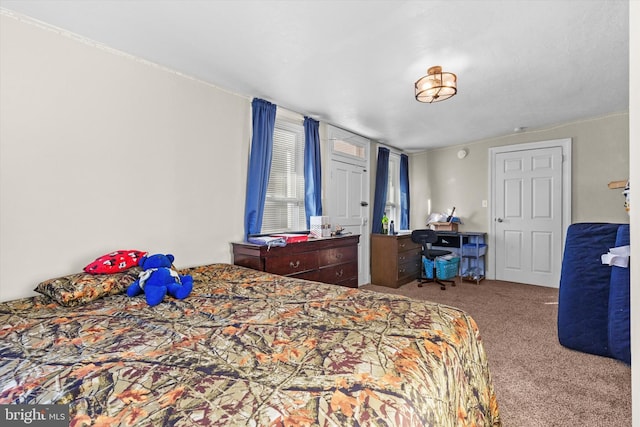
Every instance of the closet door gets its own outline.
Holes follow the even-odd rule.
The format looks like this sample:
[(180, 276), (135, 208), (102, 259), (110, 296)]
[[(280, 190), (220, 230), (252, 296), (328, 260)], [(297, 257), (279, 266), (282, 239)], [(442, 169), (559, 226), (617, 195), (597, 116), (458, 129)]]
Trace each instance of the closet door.
[(498, 153), (495, 157), (495, 246), (496, 279), (501, 280), (555, 287), (559, 286), (562, 252), (562, 147), (551, 147)]

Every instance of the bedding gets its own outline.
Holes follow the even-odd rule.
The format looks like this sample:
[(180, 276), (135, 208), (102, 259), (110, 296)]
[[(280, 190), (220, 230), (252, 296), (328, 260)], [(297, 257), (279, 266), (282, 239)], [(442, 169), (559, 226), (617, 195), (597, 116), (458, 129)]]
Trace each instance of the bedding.
[(112, 274), (97, 275), (86, 273), (77, 273), (44, 281), (38, 284), (34, 290), (35, 291), (49, 297), (61, 305), (71, 307), (86, 304), (109, 295), (114, 295), (124, 293), (127, 287), (138, 279), (139, 274), (142, 270), (138, 267), (133, 267), (128, 270)]
[(405, 297), (288, 278), (226, 264), (215, 264), (180, 270), (194, 278), (193, 294), (183, 300), (168, 299), (156, 307), (149, 307), (142, 298), (130, 298), (123, 294), (107, 296), (76, 307), (65, 307), (42, 295), (0, 304), (0, 404), (69, 404), (71, 426), (95, 425), (144, 426), (244, 425), (253, 426), (498, 426), (502, 423), (480, 333), (473, 319), (460, 309)]

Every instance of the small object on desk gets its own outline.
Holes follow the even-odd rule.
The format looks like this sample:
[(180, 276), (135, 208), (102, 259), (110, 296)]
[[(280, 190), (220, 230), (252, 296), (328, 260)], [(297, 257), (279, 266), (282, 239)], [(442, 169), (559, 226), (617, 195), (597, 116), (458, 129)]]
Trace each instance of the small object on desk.
[(454, 207), (450, 215), (434, 213), (430, 214), (427, 220), (427, 225), (433, 229), (437, 231), (447, 231), (458, 232), (458, 225), (463, 223), (459, 217), (453, 216), (456, 208)]
[(387, 216), (386, 215), (386, 211), (385, 211), (382, 218), (381, 223), (382, 221), (382, 234), (389, 234), (388, 225), (389, 227), (389, 220)]
[(330, 237), (331, 233), (331, 226), (330, 221), (328, 216), (310, 216), (310, 231), (311, 237), (319, 238), (326, 237)]
[(287, 244), (300, 242), (309, 240), (308, 239), (308, 235), (306, 234), (292, 233), (284, 233), (280, 234), (273, 234), (270, 236), (275, 237), (276, 237), (284, 239)]
[(456, 208), (455, 205), (452, 210), (450, 215), (447, 217), (446, 222), (452, 222), (453, 216), (455, 212)]
[(269, 248), (276, 246), (281, 247), (286, 246), (286, 241), (283, 237), (266, 236), (249, 236), (247, 240), (249, 243), (266, 246)]
[(438, 222), (446, 222), (447, 216), (447, 215), (440, 213), (435, 213), (435, 212), (430, 214), (426, 221), (427, 225)]
[(437, 222), (429, 224), (434, 227), (434, 230), (439, 231), (457, 231), (458, 229), (458, 223), (454, 222)]
[(336, 227), (335, 231), (331, 233), (331, 236), (342, 236), (350, 234), (353, 234), (350, 232), (346, 232), (344, 227), (340, 226), (341, 225), (336, 225)]

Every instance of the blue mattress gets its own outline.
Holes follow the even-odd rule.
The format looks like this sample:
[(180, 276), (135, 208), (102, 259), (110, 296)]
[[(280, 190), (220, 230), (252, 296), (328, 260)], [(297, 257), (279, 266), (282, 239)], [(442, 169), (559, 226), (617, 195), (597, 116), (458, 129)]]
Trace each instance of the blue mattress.
[[(609, 348), (611, 356), (628, 364), (631, 364), (630, 343), (630, 267), (626, 268), (611, 266), (611, 275), (609, 297), (609, 317), (608, 330)], [(618, 230), (615, 246), (624, 246), (630, 244), (630, 229), (629, 225), (621, 225)]]
[(620, 224), (602, 223), (576, 223), (568, 227), (563, 259), (559, 293), (558, 320), (558, 337), (561, 344), (569, 348), (589, 353), (605, 356), (611, 356), (609, 345), (609, 292), (612, 267), (601, 264), (601, 255), (607, 253), (615, 244)]

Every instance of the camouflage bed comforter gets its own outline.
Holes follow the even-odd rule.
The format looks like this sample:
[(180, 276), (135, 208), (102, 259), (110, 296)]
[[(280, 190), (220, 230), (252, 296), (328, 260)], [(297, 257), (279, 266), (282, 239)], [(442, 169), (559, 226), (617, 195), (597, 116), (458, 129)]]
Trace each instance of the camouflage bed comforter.
[(103, 298), (79, 307), (65, 308), (42, 296), (0, 303), (0, 404), (69, 404), (71, 425), (170, 426), (355, 426), (500, 426), (496, 398), (479, 332), (473, 319), (459, 309), (393, 295), (358, 290), (271, 275), (226, 264), (218, 264), (181, 270), (194, 277), (194, 291), (183, 301), (168, 298), (156, 307), (148, 307), (142, 297), (130, 298), (123, 294)]

